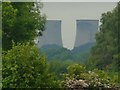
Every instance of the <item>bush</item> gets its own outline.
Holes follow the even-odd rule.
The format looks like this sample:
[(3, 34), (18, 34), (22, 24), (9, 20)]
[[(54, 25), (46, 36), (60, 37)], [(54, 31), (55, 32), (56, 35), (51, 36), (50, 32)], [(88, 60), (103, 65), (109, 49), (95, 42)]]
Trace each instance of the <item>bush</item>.
[(28, 43), (26, 44), (20, 44), (20, 42), (17, 46), (13, 45), (12, 49), (5, 52), (4, 51), (2, 57), (3, 61), (2, 71), (3, 77), (2, 84), (3, 82), (3, 88), (35, 88), (50, 87), (54, 87), (58, 86), (58, 84), (54, 77), (51, 73), (48, 73), (48, 70), (46, 62), (46, 58), (43, 54), (39, 55), (39, 53), (35, 45), (33, 46)]
[(73, 77), (77, 79), (81, 73), (85, 72), (86, 70), (84, 65), (80, 64), (75, 64), (68, 66), (67, 71), (68, 69), (68, 75), (69, 73), (70, 77)]
[[(118, 90), (119, 87), (120, 89), (120, 87), (117, 81), (116, 80), (117, 78), (115, 74), (113, 78), (109, 76), (106, 72), (102, 70), (94, 69), (91, 71), (87, 71), (85, 66), (78, 64), (74, 64), (76, 65), (69, 66), (68, 69), (68, 73), (63, 75), (64, 77), (64, 79), (62, 85), (67, 88), (74, 87), (79, 88), (83, 88), (85, 84), (86, 86), (85, 88), (96, 90), (103, 89), (101, 90), (107, 89)], [(82, 85), (81, 83), (82, 81)]]

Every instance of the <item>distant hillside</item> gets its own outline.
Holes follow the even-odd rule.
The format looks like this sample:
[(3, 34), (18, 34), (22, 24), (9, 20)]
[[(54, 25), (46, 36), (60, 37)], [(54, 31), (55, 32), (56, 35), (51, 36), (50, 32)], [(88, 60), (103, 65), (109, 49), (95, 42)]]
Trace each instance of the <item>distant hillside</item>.
[(40, 51), (46, 54), (49, 61), (50, 60), (65, 60), (72, 59), (71, 55), (72, 57), (72, 55), (71, 51), (67, 49), (57, 45), (52, 44), (54, 45), (46, 45), (40, 48)]
[(42, 51), (46, 51), (46, 50), (50, 49), (54, 50), (52, 49), (59, 49), (64, 48), (55, 44), (47, 44), (49, 45), (45, 45), (40, 48)]
[(93, 47), (95, 44), (95, 42), (90, 42), (85, 44), (78, 46), (80, 47), (76, 47), (71, 51), (74, 53), (85, 52), (90, 50), (92, 46)]
[(68, 60), (81, 61), (83, 62), (84, 61), (88, 58), (90, 49), (94, 44), (95, 46), (95, 43), (89, 43), (82, 45), (78, 47), (76, 47), (72, 50), (70, 50), (66, 48), (64, 48), (60, 46), (54, 44), (52, 45), (45, 45), (40, 48), (40, 51), (44, 53), (44, 55), (45, 53), (48, 59), (48, 61), (51, 60), (59, 60), (64, 61)]

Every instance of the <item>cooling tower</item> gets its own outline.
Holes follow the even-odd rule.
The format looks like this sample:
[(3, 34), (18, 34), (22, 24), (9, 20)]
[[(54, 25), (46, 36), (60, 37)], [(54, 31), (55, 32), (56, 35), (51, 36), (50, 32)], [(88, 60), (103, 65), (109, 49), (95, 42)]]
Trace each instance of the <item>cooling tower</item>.
[(76, 23), (76, 30), (77, 30), (76, 34), (76, 38), (74, 47), (78, 47), (85, 44), (95, 42), (95, 34), (97, 33), (98, 29), (98, 22), (100, 21), (96, 20), (77, 20)]
[(38, 42), (39, 40), (38, 47), (41, 47), (45, 45), (54, 45), (52, 44), (62, 46), (61, 30), (61, 20), (47, 20), (45, 26), (45, 31), (43, 31), (43, 36), (38, 37)]

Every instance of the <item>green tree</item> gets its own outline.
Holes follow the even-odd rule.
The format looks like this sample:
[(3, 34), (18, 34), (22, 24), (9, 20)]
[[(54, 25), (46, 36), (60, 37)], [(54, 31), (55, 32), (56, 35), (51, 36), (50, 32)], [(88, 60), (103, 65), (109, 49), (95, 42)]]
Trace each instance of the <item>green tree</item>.
[(33, 46), (28, 43), (26, 44), (20, 44), (20, 42), (17, 46), (13, 46), (11, 50), (5, 51), (2, 57), (3, 63), (2, 70), (3, 78), (2, 80), (3, 88), (44, 88), (59, 87), (59, 85), (55, 78), (52, 74), (48, 72), (48, 68), (46, 62), (46, 57), (44, 55), (40, 55), (36, 46)]
[(74, 64), (67, 67), (68, 74), (69, 74), (72, 79), (73, 77), (77, 79), (78, 77), (79, 79), (79, 77), (82, 73), (86, 72), (86, 67), (84, 65), (80, 64)]
[(13, 32), (13, 28), (16, 20), (16, 17), (17, 9), (14, 9), (10, 2), (5, 2), (7, 3), (2, 3), (2, 45), (3, 49), (6, 48), (12, 47), (11, 46), (11, 42), (12, 44), (11, 39), (12, 41), (12, 37), (11, 33)]
[[(102, 14), (101, 21), (100, 31), (96, 34), (96, 43), (95, 48), (94, 46), (91, 52), (92, 53), (90, 59), (93, 65), (95, 65), (99, 68), (101, 69), (106, 68), (111, 64), (114, 62), (116, 62), (116, 66), (118, 62), (118, 58), (116, 58), (116, 54), (118, 56), (120, 53), (118, 50), (120, 46), (119, 45), (120, 36), (119, 35), (120, 29), (117, 27), (120, 26), (119, 19), (119, 14), (120, 6), (119, 2), (116, 8), (115, 7), (113, 11)], [(116, 69), (117, 71), (117, 68)]]
[(40, 10), (42, 8), (42, 4), (35, 3), (31, 2), (3, 2), (2, 5), (3, 6), (2, 11), (3, 12), (2, 17), (3, 17), (2, 19), (3, 38), (2, 37), (3, 44), (2, 42), (3, 50), (5, 50), (10, 49), (12, 46), (12, 41), (16, 42), (14, 43), (19, 42), (23, 43), (26, 42), (33, 42), (35, 38), (37, 35), (41, 35), (43, 30), (44, 30), (45, 18), (45, 16), (43, 15), (41, 15)]

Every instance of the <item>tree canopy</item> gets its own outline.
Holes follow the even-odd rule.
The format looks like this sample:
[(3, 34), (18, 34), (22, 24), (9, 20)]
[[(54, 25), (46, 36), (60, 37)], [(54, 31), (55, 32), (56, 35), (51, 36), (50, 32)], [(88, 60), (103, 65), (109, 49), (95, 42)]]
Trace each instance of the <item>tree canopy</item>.
[(42, 15), (40, 11), (40, 9), (42, 5), (42, 4), (35, 3), (31, 2), (3, 2), (2, 5), (2, 13), (3, 11), (2, 18), (2, 29), (3, 33), (2, 35), (2, 39), (3, 43), (2, 41), (3, 50), (6, 50), (11, 48), (12, 46), (12, 41), (17, 42), (22, 42), (20, 43), (27, 42), (33, 42), (36, 36), (38, 35), (42, 35), (42, 31), (44, 31), (45, 20), (45, 15)]
[(13, 43), (12, 49), (9, 50), (4, 52), (2, 56), (3, 65), (2, 66), (2, 80), (3, 88), (42, 88), (49, 87), (47, 88), (59, 87), (57, 81), (56, 82), (55, 78), (52, 73), (49, 73), (48, 68), (46, 61), (46, 57), (43, 55), (41, 53), (40, 55), (36, 46), (30, 45), (30, 43), (24, 44), (22, 44), (18, 43), (16, 47)]
[(113, 11), (110, 11), (106, 13), (103, 13), (100, 21), (101, 21), (100, 31), (96, 34), (96, 44), (93, 48), (91, 52), (91, 56), (90, 58), (91, 62), (99, 68), (101, 69), (106, 68), (106, 69), (111, 67), (111, 65), (115, 65), (113, 66), (117, 68), (114, 68), (117, 70), (118, 67), (115, 66), (118, 64), (118, 58), (120, 55), (119, 49), (120, 45), (119, 46), (120, 34), (119, 36), (120, 32), (120, 29), (118, 28), (120, 25), (119, 21), (120, 21), (119, 17), (120, 13), (119, 10), (120, 12), (120, 3), (118, 3), (117, 7), (115, 7)]

